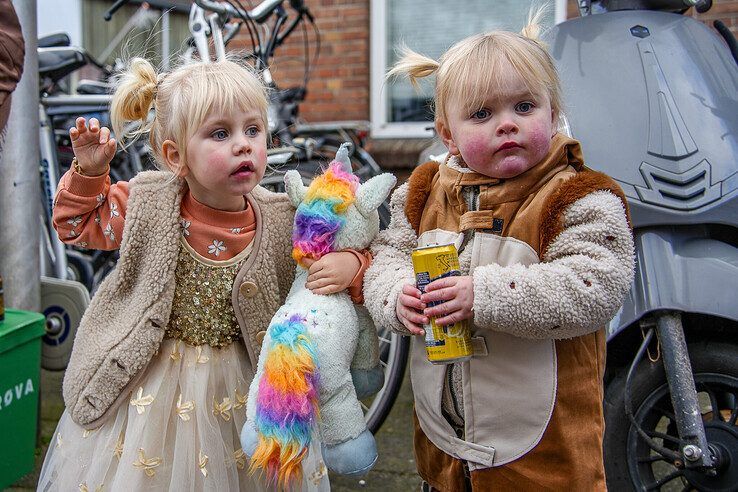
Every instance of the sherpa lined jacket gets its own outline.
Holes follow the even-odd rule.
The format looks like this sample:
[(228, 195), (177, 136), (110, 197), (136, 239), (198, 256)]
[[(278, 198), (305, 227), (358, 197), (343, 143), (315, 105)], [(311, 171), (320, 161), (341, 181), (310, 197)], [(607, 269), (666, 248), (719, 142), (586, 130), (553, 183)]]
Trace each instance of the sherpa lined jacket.
[[(579, 143), (562, 135), (555, 136), (548, 156), (533, 169), (505, 181), (471, 172), (452, 157), (443, 164), (431, 162), (418, 167), (407, 182), (393, 194), (391, 226), (374, 241), (374, 262), (365, 274), (365, 304), (376, 322), (408, 334), (395, 315), (397, 297), (404, 283), (415, 283), (410, 255), (414, 247), (453, 243), (459, 248), (462, 273), (474, 276), (473, 358), (452, 370), (428, 362), (422, 337), (412, 338), (411, 369), (416, 415), (415, 451), (419, 474), (434, 487), (441, 490), (464, 490), (464, 462), (469, 468), (474, 490), (538, 489), (573, 490), (604, 490), (602, 387), (605, 352), (604, 324), (616, 313), (633, 278), (633, 245), (624, 196), (613, 179), (584, 167)], [(459, 391), (459, 413), (464, 422), (461, 437), (442, 414), (444, 396), (455, 386)], [(460, 380), (452, 380), (456, 370)]]
[[(175, 272), (180, 242), (180, 206), (185, 187), (183, 180), (173, 180), (168, 173), (151, 171), (141, 173), (131, 180), (127, 212), (117, 268), (103, 281), (80, 323), (63, 385), (65, 403), (74, 421), (87, 428), (98, 427), (110, 412), (128, 393), (127, 389), (135, 385), (159, 346), (169, 319), (175, 287)], [(232, 302), (252, 366), (256, 367), (261, 343), (256, 333), (266, 329), (273, 315), (284, 301), (294, 278), (295, 267), (291, 257), (291, 232), (295, 211), (285, 194), (276, 194), (257, 186), (246, 198), (255, 211), (256, 223), (253, 250), (237, 275), (232, 292)]]

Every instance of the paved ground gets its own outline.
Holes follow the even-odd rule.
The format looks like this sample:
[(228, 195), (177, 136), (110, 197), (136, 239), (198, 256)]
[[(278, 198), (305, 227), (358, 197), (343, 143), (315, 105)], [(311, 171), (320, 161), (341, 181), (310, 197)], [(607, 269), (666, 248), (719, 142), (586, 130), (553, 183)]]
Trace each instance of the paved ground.
[[(412, 398), (409, 379), (407, 373), (397, 400), (388, 418), (376, 436), (378, 445), (379, 459), (374, 469), (362, 480), (331, 476), (332, 490), (339, 492), (356, 490), (375, 491), (405, 491), (418, 490), (420, 480), (415, 471), (412, 449)], [(63, 411), (63, 404), (61, 396), (61, 381), (64, 373), (42, 371), (41, 391), (41, 416), (40, 445), (36, 451), (36, 466), (33, 472), (22, 478), (5, 491), (12, 492), (25, 492), (34, 490), (49, 441), (55, 429), (57, 421)]]

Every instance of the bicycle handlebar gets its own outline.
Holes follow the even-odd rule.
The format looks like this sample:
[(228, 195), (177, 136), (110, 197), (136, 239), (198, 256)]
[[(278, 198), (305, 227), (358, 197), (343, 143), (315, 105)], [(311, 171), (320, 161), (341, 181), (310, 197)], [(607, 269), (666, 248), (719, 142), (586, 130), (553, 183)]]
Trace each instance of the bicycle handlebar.
[(211, 0), (194, 0), (195, 4), (204, 9), (228, 17), (247, 17), (258, 23), (264, 22), (269, 16), (284, 0), (265, 0), (249, 11), (244, 11), (229, 4)]
[(111, 7), (104, 15), (104, 20), (106, 21), (110, 21), (112, 17), (115, 13), (118, 10), (123, 6), (131, 0), (116, 0), (116, 2)]

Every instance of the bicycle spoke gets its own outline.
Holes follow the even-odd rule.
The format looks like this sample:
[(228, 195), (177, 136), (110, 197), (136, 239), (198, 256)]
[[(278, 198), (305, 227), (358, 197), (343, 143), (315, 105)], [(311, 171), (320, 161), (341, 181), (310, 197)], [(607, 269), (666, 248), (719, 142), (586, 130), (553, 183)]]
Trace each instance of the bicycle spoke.
[(663, 440), (672, 442), (677, 444), (681, 444), (681, 440), (677, 437), (667, 434), (655, 431), (649, 431), (647, 430), (646, 432), (649, 437), (653, 437), (660, 438)]
[(388, 363), (380, 359), (380, 363), (383, 367), (384, 368), (386, 369), (388, 367)]
[(682, 475), (682, 470), (676, 470), (671, 473), (663, 477), (653, 484), (649, 485), (646, 490), (658, 490), (662, 486), (667, 483)]
[(364, 412), (368, 412), (370, 408), (361, 401), (359, 402), (361, 406), (361, 407)]
[(652, 408), (654, 409), (653, 410), (672, 421), (675, 421), (675, 416), (673, 412), (669, 411), (657, 406), (656, 406)]
[(668, 460), (664, 457), (658, 454), (643, 458), (638, 458), (638, 462), (641, 463), (652, 463), (660, 461), (668, 462)]
[(380, 343), (391, 344), (391, 340), (387, 338), (382, 337), (378, 337), (380, 342)]

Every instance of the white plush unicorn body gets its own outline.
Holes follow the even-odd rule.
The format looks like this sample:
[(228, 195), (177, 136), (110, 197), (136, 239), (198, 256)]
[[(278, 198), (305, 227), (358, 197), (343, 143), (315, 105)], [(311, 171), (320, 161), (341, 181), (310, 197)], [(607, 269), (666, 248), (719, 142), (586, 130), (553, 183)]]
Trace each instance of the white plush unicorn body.
[[(318, 434), (323, 447), (323, 459), (330, 470), (345, 474), (363, 474), (373, 466), (377, 457), (375, 440), (367, 429), (357, 394), (368, 390), (360, 386), (375, 383), (374, 393), (381, 386), (382, 370), (378, 363), (377, 331), (363, 308), (357, 309), (346, 292), (329, 295), (315, 295), (305, 287), (308, 270), (298, 265), (295, 279), (285, 303), (273, 317), (263, 342), (256, 373), (250, 388), (247, 406), (247, 421), (242, 432), (243, 449), (251, 459), (251, 470), (264, 469), (269, 479), (284, 483), (292, 482), (301, 475), (301, 463), (313, 435)], [(328, 252), (349, 248), (366, 249), (379, 230), (378, 206), (385, 200), (395, 183), (394, 175), (382, 173), (361, 185), (352, 173), (345, 146), (342, 146), (330, 167), (307, 188), (295, 170), (284, 175), (287, 192), (297, 210), (293, 235), (293, 256), (299, 261), (305, 257), (316, 259)]]

